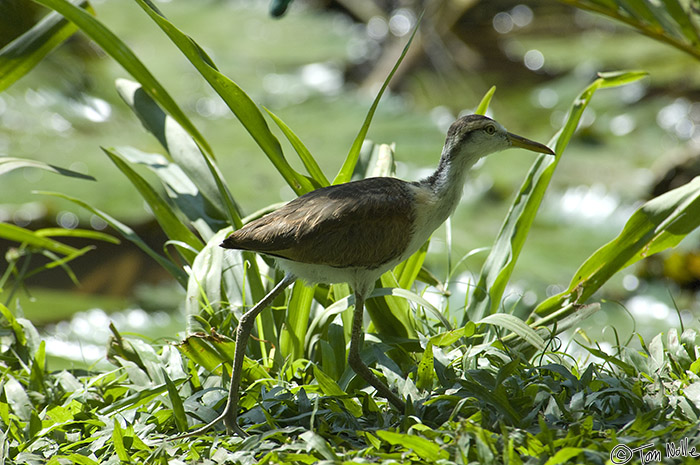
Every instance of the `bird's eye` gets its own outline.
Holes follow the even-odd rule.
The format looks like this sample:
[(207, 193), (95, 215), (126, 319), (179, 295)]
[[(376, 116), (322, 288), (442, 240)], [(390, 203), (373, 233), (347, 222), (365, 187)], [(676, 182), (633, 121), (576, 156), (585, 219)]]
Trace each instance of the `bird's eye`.
[(491, 125), (489, 125), (484, 128), (485, 132), (489, 135), (491, 135), (495, 134), (496, 130), (495, 126)]

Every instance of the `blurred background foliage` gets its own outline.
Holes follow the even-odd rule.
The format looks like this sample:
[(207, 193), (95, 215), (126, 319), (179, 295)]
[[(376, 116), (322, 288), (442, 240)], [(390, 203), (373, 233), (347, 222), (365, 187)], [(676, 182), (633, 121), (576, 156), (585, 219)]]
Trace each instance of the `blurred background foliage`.
[[(419, 35), (379, 107), (368, 136), (376, 142), (396, 143), (397, 176), (415, 180), (435, 168), (446, 129), (458, 114), (472, 110), (492, 84), (498, 88), (489, 113), (514, 132), (545, 142), (561, 125), (571, 100), (602, 71), (632, 68), (648, 70), (650, 77), (620, 88), (600, 91), (560, 164), (506, 295), (528, 307), (564, 289), (577, 266), (601, 245), (614, 237), (640, 202), (683, 183), (699, 173), (700, 107), (695, 103), (700, 75), (697, 58), (683, 48), (698, 48), (691, 30), (651, 28), (643, 35), (625, 23), (653, 23), (653, 12), (619, 9), (611, 2), (575, 1), (407, 1), (351, 0), (293, 2), (282, 20), (270, 17), (266, 2), (237, 0), (176, 1), (168, 4), (168, 19), (196, 37), (224, 73), (232, 77), (252, 98), (292, 124), (327, 174), (336, 172), (379, 86), (389, 71), (422, 9), (426, 10)], [(98, 183), (56, 176), (40, 170), (21, 169), (4, 175), (0, 187), (0, 221), (34, 229), (50, 226), (104, 230), (103, 220), (61, 199), (33, 194), (33, 190), (59, 191), (85, 200), (132, 226), (154, 249), (165, 240), (143, 201), (99, 147), (129, 144), (147, 152), (160, 152), (158, 142), (147, 134), (114, 90), (115, 79), (126, 76), (123, 69), (78, 33), (0, 96), (0, 155), (40, 160), (95, 177)], [(133, 331), (152, 337), (172, 336), (184, 328), (181, 304), (184, 295), (163, 270), (130, 244), (89, 243), (97, 248), (72, 263), (79, 287), (60, 269), (38, 275), (18, 298), (27, 317), (45, 328), (48, 354), (90, 363), (103, 357), (110, 317), (122, 331)], [(127, 42), (177, 100), (216, 149), (219, 165), (232, 183), (229, 187), (246, 214), (294, 197), (220, 99), (134, 2), (104, 0), (91, 3), (98, 17)], [(697, 321), (700, 254), (696, 232), (675, 250), (627, 269), (603, 288), (606, 309), (591, 317), (589, 333), (603, 342), (611, 337), (604, 328), (611, 324), (626, 337), (635, 329), (649, 335), (678, 322), (675, 306), (686, 323)], [(434, 234), (426, 264), (441, 280), (446, 278), (449, 248), (453, 259), (490, 244), (533, 157), (512, 150), (486, 160), (474, 174), (448, 231), (443, 227)], [(27, 0), (0, 1), (0, 48), (32, 26), (46, 11)], [(486, 256), (481, 252), (461, 263), (452, 277), (454, 298), (460, 302)], [(85, 240), (69, 239), (65, 243), (85, 247)], [(16, 243), (2, 242), (0, 250), (10, 250)], [(677, 43), (655, 39), (670, 35)]]

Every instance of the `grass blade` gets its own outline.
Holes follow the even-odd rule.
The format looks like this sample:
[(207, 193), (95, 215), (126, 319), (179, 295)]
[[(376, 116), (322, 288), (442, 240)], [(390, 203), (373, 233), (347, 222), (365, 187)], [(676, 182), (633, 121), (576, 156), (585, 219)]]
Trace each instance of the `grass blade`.
[(473, 113), (481, 115), (485, 115), (487, 111), (493, 96), (495, 94), (496, 88), (495, 86), (492, 86), (486, 93)]
[(164, 379), (168, 393), (168, 398), (172, 405), (173, 416), (179, 432), (183, 432), (187, 431), (188, 427), (187, 419), (183, 403), (176, 386), (169, 377), (165, 369), (161, 368), (162, 375)]
[(309, 326), (310, 320), (311, 306), (313, 302), (314, 294), (314, 288), (306, 285), (299, 281), (294, 284), (286, 315), (286, 321), (280, 336), (280, 348), (283, 357), (291, 357), (291, 360), (296, 360), (304, 356), (305, 337)]
[(70, 255), (78, 252), (78, 250), (72, 247), (53, 240), (35, 232), (12, 224), (4, 223), (0, 223), (0, 237), (7, 240), (21, 243), (25, 243), (31, 246), (48, 250), (63, 255)]
[(265, 110), (285, 135), (290, 143), (294, 148), (309, 174), (318, 185), (317, 187), (324, 187), (329, 185), (330, 183), (312, 155), (307, 148), (293, 131), (277, 116), (268, 109), (266, 107)]
[(31, 160), (13, 157), (0, 157), (0, 176), (16, 169), (25, 168), (35, 168), (44, 170), (53, 173), (75, 178), (87, 180), (96, 181), (96, 179), (92, 176), (80, 173), (35, 160)]

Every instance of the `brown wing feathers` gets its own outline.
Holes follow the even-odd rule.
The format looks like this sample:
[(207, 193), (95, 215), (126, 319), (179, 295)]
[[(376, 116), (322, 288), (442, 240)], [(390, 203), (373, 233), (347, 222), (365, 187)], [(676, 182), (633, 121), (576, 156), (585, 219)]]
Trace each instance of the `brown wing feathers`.
[(414, 216), (412, 193), (404, 181), (392, 178), (370, 178), (364, 180), (318, 189), (294, 200), (277, 210), (234, 231), (223, 243), (222, 247), (254, 251), (306, 263), (343, 267), (355, 266), (372, 268), (380, 265), (400, 255), (405, 249), (412, 233), (411, 228)]

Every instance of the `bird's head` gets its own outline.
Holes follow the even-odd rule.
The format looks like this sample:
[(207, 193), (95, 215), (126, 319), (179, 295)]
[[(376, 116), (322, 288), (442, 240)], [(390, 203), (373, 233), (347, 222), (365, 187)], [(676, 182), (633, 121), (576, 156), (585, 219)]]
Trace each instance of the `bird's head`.
[(460, 118), (454, 122), (448, 130), (443, 155), (449, 158), (463, 157), (473, 163), (486, 155), (513, 147), (523, 148), (532, 151), (554, 155), (553, 151), (544, 145), (508, 132), (502, 125), (488, 117), (480, 115), (468, 115)]

